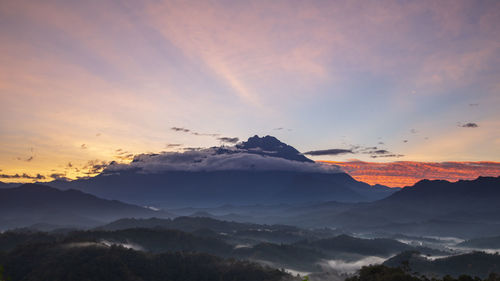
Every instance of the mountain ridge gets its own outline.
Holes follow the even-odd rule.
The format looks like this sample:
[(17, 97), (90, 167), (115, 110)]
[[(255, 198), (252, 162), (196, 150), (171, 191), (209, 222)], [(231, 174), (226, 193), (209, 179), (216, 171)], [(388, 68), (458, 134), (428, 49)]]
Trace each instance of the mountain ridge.
[(82, 226), (92, 226), (107, 221), (111, 221), (126, 216), (136, 216), (140, 217), (159, 216), (168, 216), (169, 214), (163, 211), (156, 212), (143, 207), (128, 204), (115, 200), (108, 200), (77, 190), (60, 190), (56, 188), (45, 185), (37, 184), (24, 184), (18, 187), (0, 189), (0, 224), (3, 228), (24, 227), (34, 224), (43, 223), (65, 226), (79, 225)]

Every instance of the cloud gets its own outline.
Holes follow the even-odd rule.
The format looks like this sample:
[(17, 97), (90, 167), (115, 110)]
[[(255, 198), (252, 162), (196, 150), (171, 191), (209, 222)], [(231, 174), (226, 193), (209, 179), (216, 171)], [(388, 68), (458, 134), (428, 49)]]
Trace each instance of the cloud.
[(309, 172), (338, 173), (339, 169), (334, 166), (329, 166), (323, 163), (314, 163), (289, 160), (282, 158), (269, 156), (255, 153), (250, 153), (243, 149), (239, 149), (234, 147), (216, 147), (201, 149), (186, 150), (183, 152), (165, 152), (158, 154), (146, 154), (136, 155), (131, 163), (127, 164), (112, 163), (105, 168), (104, 173), (114, 173), (129, 170), (135, 170), (144, 173), (159, 173), (169, 171), (213, 171), (236, 170), (270, 171), (294, 171)]
[(345, 162), (331, 161), (324, 161), (324, 163), (331, 163), (338, 166), (356, 179), (371, 184), (381, 184), (393, 187), (398, 187), (409, 186), (423, 179), (442, 179), (450, 181), (456, 181), (460, 179), (465, 179), (469, 180), (477, 178), (479, 176), (500, 176), (500, 162), (490, 162), (486, 161), (478, 162), (425, 162), (403, 161), (384, 163), (365, 162), (357, 160), (353, 160)]
[(173, 143), (171, 144), (166, 144), (165, 148), (166, 146), (166, 148), (170, 148), (179, 147), (183, 145), (181, 144)]
[(38, 174), (35, 176), (31, 176), (25, 173), (24, 173), (20, 175), (18, 174), (11, 175), (5, 174), (0, 174), (0, 178), (9, 179), (35, 179), (40, 180), (45, 179), (45, 176), (41, 175), (42, 174)]
[(80, 147), (82, 148), (80, 149), (87, 149), (88, 148), (86, 144), (82, 144)]
[(378, 149), (380, 150), (375, 150), (368, 153), (373, 154), (378, 154), (376, 155), (385, 154), (389, 154), (390, 152), (384, 149)]
[(394, 154), (390, 153), (388, 154), (376, 155), (372, 155), (369, 157), (374, 158), (398, 158), (406, 156), (402, 154)]
[(198, 136), (207, 136), (216, 137), (220, 136), (220, 134), (212, 133), (200, 133), (191, 131), (192, 134)]
[(99, 160), (95, 159), (97, 160), (90, 160), (80, 169), (85, 171), (84, 173), (88, 176), (98, 174), (104, 170), (111, 162)]
[(235, 137), (220, 137), (216, 139), (220, 141), (221, 141), (221, 142), (234, 144), (238, 142), (239, 140), (239, 138)]
[(404, 155), (400, 154), (396, 154), (389, 151), (385, 149), (377, 149), (377, 147), (374, 147), (362, 153), (366, 154), (370, 154), (370, 157), (373, 158), (389, 158), (394, 157), (398, 158), (400, 157), (404, 157)]
[(49, 176), (49, 177), (55, 179), (53, 180), (58, 180), (69, 181), (70, 179), (66, 177), (66, 174), (60, 173), (54, 173), (50, 175)]
[(354, 273), (362, 267), (365, 266), (384, 263), (383, 262), (387, 259), (375, 256), (369, 256), (363, 258), (356, 261), (350, 262), (343, 260), (327, 260), (326, 265), (330, 268), (331, 268), (340, 273)]
[(207, 136), (216, 137), (220, 136), (220, 134), (210, 133), (201, 133), (194, 131), (193, 130), (181, 127), (173, 127), (170, 129), (177, 132), (190, 133), (193, 135), (200, 136)]
[(459, 123), (459, 127), (468, 128), (475, 128), (479, 127), (479, 125), (475, 123), (469, 122), (470, 123), (460, 124)]
[(187, 133), (191, 131), (190, 130), (185, 128), (179, 127), (172, 127), (171, 130), (178, 132), (183, 132)]
[(22, 161), (31, 162), (34, 158), (34, 156), (29, 156), (31, 157), (25, 158), (17, 157), (16, 159), (20, 161)]
[(369, 147), (362, 146), (358, 145), (352, 145), (350, 149), (336, 149), (338, 148), (333, 149), (319, 150), (305, 152), (304, 154), (314, 156), (332, 156), (348, 154), (369, 154), (371, 158), (388, 157), (402, 157), (405, 155), (393, 153), (385, 149), (381, 149), (375, 146)]
[(130, 153), (126, 154), (122, 154), (116, 155), (113, 157), (122, 161), (129, 161), (133, 160), (135, 155), (133, 153)]
[(332, 155), (352, 154), (354, 153), (352, 149), (328, 149), (324, 150), (318, 150), (305, 152), (304, 154), (309, 155), (315, 156)]

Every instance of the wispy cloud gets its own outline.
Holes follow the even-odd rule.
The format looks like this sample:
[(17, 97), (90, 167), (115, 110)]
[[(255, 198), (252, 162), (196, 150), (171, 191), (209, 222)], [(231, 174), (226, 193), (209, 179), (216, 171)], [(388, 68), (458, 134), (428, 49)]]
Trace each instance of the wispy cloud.
[(179, 127), (172, 127), (171, 130), (178, 132), (182, 132), (186, 133), (190, 132), (190, 130), (185, 128)]
[(220, 136), (220, 134), (214, 133), (201, 133), (194, 131), (193, 130), (182, 127), (173, 127), (170, 129), (176, 132), (189, 133), (193, 135), (200, 136), (207, 136), (216, 137)]
[(30, 156), (26, 158), (19, 157), (15, 158), (20, 161), (31, 162), (34, 158), (34, 156)]
[(479, 127), (479, 125), (475, 123), (471, 122), (463, 124), (459, 124), (459, 127), (466, 128), (475, 128)]
[(238, 142), (239, 140), (239, 138), (235, 137), (220, 137), (216, 139), (224, 143), (227, 143), (234, 144)]
[(0, 178), (5, 179), (19, 179), (38, 180), (42, 180), (46, 178), (46, 177), (40, 174), (37, 174), (34, 176), (29, 175), (25, 173), (21, 174), (0, 174)]
[(48, 176), (54, 180), (56, 180), (69, 181), (70, 179), (66, 177), (66, 174), (62, 173), (53, 173)]
[(174, 143), (168, 143), (170, 144), (166, 144), (165, 147), (168, 148), (173, 148), (182, 146), (182, 144)]

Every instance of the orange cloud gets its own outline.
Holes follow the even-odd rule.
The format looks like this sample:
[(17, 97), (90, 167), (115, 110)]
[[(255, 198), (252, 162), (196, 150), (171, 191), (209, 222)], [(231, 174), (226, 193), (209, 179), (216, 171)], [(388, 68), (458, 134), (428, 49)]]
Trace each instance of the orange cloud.
[(322, 162), (332, 164), (339, 166), (346, 172), (357, 180), (365, 182), (369, 184), (380, 184), (392, 187), (400, 187), (409, 186), (423, 179), (441, 179), (451, 181), (476, 179), (479, 176), (500, 176), (500, 162), (480, 161), (482, 162), (423, 162), (401, 161), (386, 163), (380, 163), (357, 161), (342, 162), (332, 161), (319, 161)]

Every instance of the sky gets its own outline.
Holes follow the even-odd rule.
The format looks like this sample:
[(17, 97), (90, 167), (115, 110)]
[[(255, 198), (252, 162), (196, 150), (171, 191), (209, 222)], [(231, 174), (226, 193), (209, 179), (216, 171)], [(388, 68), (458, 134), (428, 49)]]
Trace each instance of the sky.
[(498, 169), (500, 154), (500, 1), (156, 1), (110, 1), (39, 1), (5, 0), (0, 4), (0, 181), (48, 180), (61, 176), (73, 178), (94, 173), (111, 161), (128, 162), (135, 154), (165, 151), (179, 151), (187, 147), (206, 147), (234, 143), (235, 138), (242, 140), (254, 135), (273, 135), (314, 159), (347, 163), (363, 161), (367, 163), (435, 163), (441, 167), (450, 162), (487, 162), (487, 169)]

